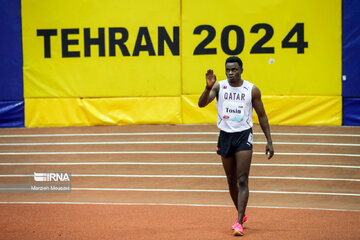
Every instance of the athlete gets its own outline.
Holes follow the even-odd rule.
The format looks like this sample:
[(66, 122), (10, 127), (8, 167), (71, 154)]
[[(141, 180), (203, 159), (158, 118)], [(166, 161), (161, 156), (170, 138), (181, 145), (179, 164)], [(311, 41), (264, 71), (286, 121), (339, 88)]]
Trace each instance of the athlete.
[(252, 128), (253, 124), (252, 117), (253, 107), (258, 115), (259, 122), (267, 140), (265, 152), (269, 159), (273, 158), (274, 153), (268, 120), (261, 98), (261, 92), (255, 85), (241, 78), (243, 64), (240, 58), (233, 56), (226, 59), (225, 66), (227, 79), (217, 82), (213, 70), (209, 69), (206, 74), (206, 88), (200, 97), (198, 103), (199, 107), (205, 107), (216, 98), (217, 114), (217, 125), (220, 131), (217, 148), (217, 152), (221, 157), (223, 166), (227, 179), (230, 194), (238, 213), (238, 217), (232, 227), (234, 231), (235, 236), (244, 235), (243, 223), (247, 221), (247, 217), (245, 213), (249, 195), (248, 180), (252, 156), (253, 140)]

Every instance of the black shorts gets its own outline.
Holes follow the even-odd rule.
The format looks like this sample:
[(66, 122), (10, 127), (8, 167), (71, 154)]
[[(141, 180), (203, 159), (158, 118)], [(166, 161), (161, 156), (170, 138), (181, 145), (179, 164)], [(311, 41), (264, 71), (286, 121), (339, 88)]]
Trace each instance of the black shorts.
[(240, 132), (230, 133), (225, 132), (221, 130), (219, 135), (217, 147), (217, 154), (221, 155), (223, 157), (229, 157), (235, 155), (236, 152), (247, 150), (252, 150), (253, 144), (253, 139), (252, 128), (248, 129)]

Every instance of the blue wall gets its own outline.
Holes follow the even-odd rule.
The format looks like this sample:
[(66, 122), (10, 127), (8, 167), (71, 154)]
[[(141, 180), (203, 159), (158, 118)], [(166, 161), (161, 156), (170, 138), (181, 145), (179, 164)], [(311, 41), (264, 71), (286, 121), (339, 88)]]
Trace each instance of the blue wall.
[(342, 62), (343, 80), (342, 85), (343, 107), (343, 125), (360, 125), (360, 16), (360, 1), (356, 0), (343, 0), (343, 8), (342, 31), (343, 35), (342, 42)]
[(0, 0), (0, 31), (1, 35), (0, 40), (0, 127), (24, 127), (24, 110), (23, 87), (22, 64), (22, 47), (21, 24), (21, 0)]

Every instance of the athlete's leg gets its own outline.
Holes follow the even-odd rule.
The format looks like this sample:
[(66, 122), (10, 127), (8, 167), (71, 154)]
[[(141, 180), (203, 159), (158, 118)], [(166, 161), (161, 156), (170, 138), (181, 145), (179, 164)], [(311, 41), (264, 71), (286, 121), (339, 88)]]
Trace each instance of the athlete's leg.
[(229, 190), (232, 200), (233, 201), (236, 208), (237, 209), (238, 209), (238, 205), (237, 207), (238, 202), (238, 198), (239, 192), (237, 178), (236, 164), (234, 156), (230, 157), (221, 157), (223, 166), (227, 179)]
[(242, 224), (242, 220), (245, 214), (245, 212), (249, 196), (249, 192), (248, 181), (249, 175), (252, 156), (252, 150), (243, 150), (245, 151), (240, 151), (235, 153), (236, 167), (236, 173), (238, 188), (238, 200), (237, 204), (238, 208), (238, 221), (241, 225)]

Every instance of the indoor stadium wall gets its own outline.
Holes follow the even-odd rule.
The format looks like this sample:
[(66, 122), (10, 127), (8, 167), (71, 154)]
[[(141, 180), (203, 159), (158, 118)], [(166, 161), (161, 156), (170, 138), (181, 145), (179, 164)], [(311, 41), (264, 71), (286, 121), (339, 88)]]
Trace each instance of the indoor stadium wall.
[(0, 11), (3, 24), (0, 28), (5, 37), (1, 38), (0, 79), (0, 127), (37, 127), (148, 124), (195, 124), (216, 122), (216, 111), (215, 102), (201, 109), (197, 106), (198, 99), (205, 87), (205, 71), (211, 67), (219, 80), (225, 79), (225, 59), (231, 55), (237, 55), (243, 60), (244, 66), (243, 78), (252, 82), (260, 88), (265, 108), (271, 124), (282, 125), (343, 125), (360, 125), (360, 105), (359, 67), (359, 31), (354, 35), (354, 23), (357, 19), (360, 7), (356, 1), (299, 1), (237, 1), (235, 5), (233, 1), (200, 0), (196, 1), (182, 0), (139, 0), (136, 5), (114, 0), (92, 1), (56, 0), (48, 1), (26, 0), (18, 1), (2, 0), (4, 7)]

